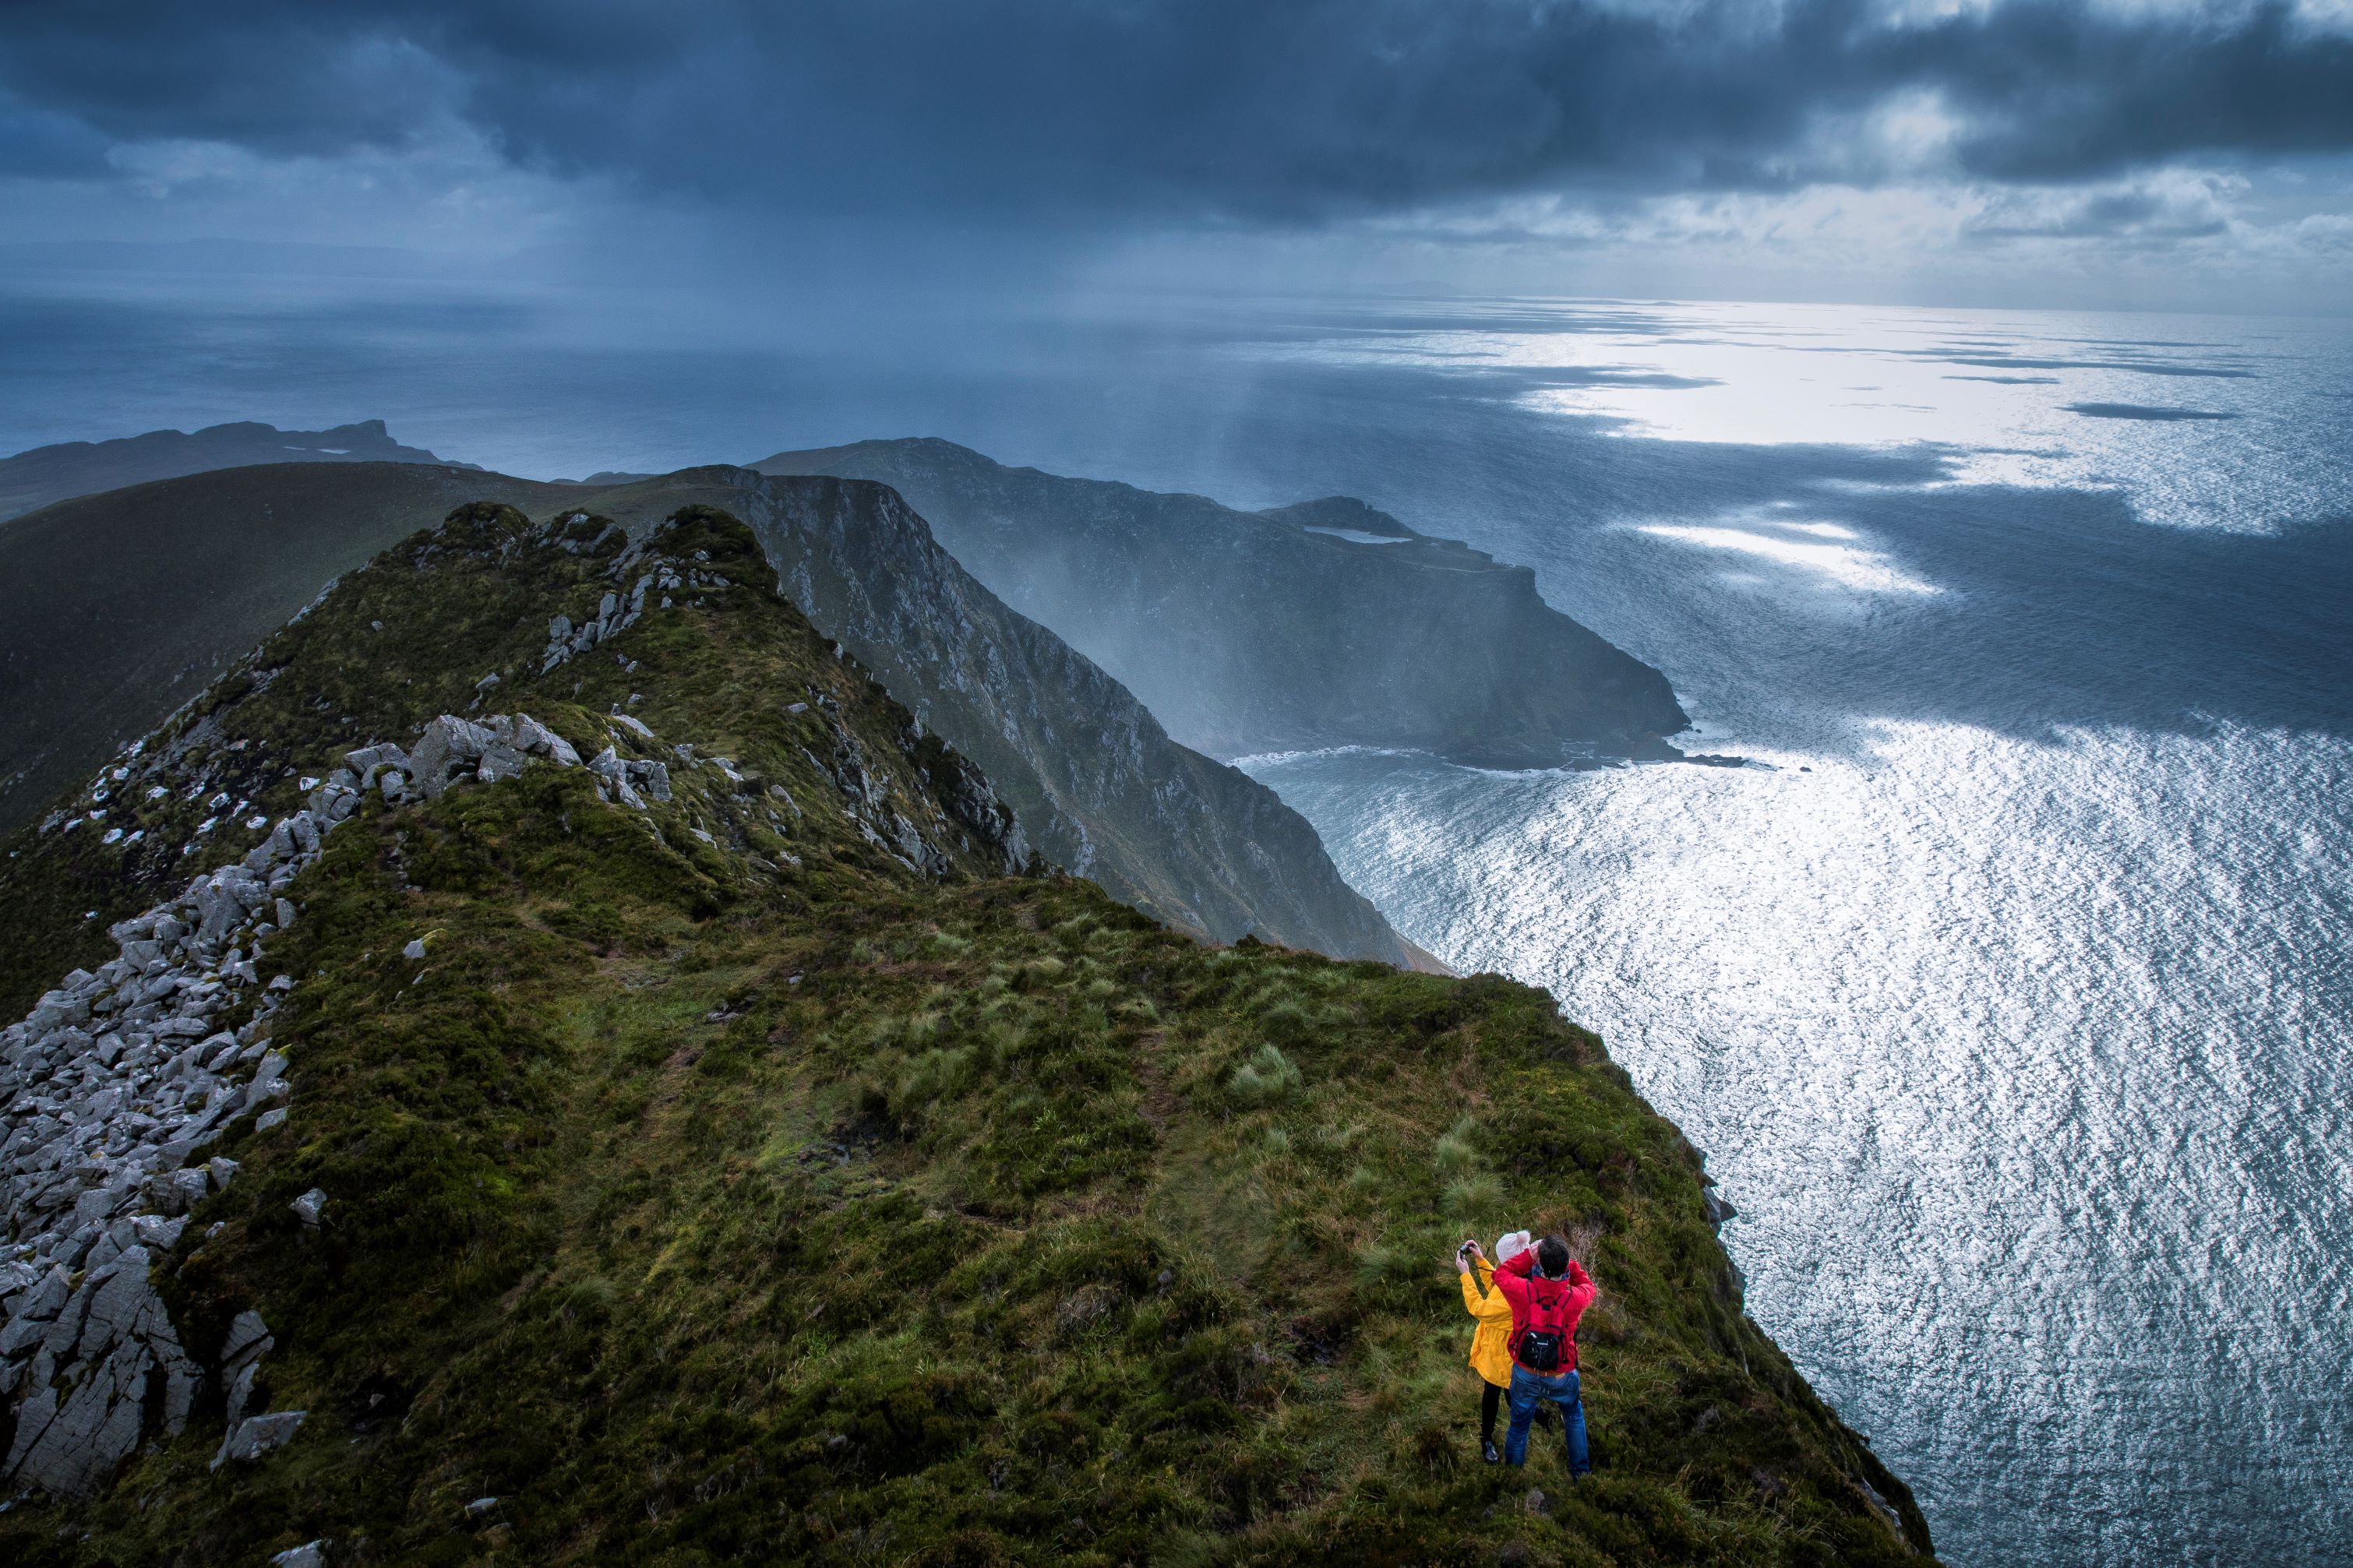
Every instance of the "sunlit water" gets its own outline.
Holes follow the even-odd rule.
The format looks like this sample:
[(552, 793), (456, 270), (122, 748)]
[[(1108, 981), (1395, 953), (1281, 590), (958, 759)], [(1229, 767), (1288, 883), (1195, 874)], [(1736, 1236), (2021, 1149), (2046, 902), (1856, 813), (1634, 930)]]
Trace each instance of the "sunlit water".
[(280, 297), (267, 306), (43, 284), (0, 300), (0, 446), (246, 416), (307, 424), (375, 416), (446, 455), (538, 473), (672, 466), (875, 435), (938, 433), (1012, 460), (1264, 506), (1342, 490), (1537, 569), (1547, 597), (1668, 673), (1702, 727), (1695, 742), (1760, 764), (1503, 774), (1365, 750), (1248, 760), (1319, 826), (1344, 870), (1408, 932), (1462, 968), (1496, 968), (1551, 987), (1704, 1150), (1742, 1216), (1725, 1227), (1757, 1319), (1919, 1495), (1947, 1557), (1966, 1563), (2353, 1562), (2353, 336), (2340, 324), (2042, 314), (1533, 302), (1225, 309), (759, 346), (735, 333), (625, 342), (601, 317), (515, 294)]

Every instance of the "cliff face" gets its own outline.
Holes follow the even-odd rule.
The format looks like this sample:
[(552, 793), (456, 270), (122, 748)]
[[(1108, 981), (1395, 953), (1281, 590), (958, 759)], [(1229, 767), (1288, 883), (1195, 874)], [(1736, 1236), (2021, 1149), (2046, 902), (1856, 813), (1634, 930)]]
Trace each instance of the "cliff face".
[[(692, 504), (629, 536), (600, 516), (470, 505), (352, 574), (184, 710), (0, 847), (0, 965), (49, 987), (0, 1037), (0, 1465), (17, 1498), (0, 1517), (0, 1560), (30, 1565), (324, 1562), (999, 1563), (1918, 1563), (1929, 1542), (1910, 1499), (1744, 1315), (1695, 1154), (1540, 991), (1243, 945), (1211, 952), (1069, 879), (1007, 874), (1025, 856), (993, 788), (776, 594), (752, 530)], [(1452, 1243), (1520, 1224), (1564, 1231), (1605, 1287), (1581, 1341), (1597, 1474), (1571, 1488), (1547, 1432), (1523, 1473), (1477, 1463)], [(837, 486), (768, 501), (855, 515), (871, 492)]]
[(818, 479), (765, 479), (747, 469), (710, 468), (596, 495), (593, 504), (620, 520), (646, 519), (690, 500), (730, 509), (757, 531), (786, 592), (908, 701), (921, 719), (983, 766), (1013, 805), (1031, 843), (1050, 860), (1177, 929), (1229, 942), (1249, 932), (1282, 945), (1405, 964), (1414, 957), (1375, 910), (1342, 880), (1311, 826), (1255, 780), (1173, 742), (1150, 710), (1094, 663), (986, 589), (935, 542), (925, 521), (897, 493), (880, 484)]
[(472, 468), (472, 464), (447, 464), (429, 451), (405, 446), (391, 437), (383, 421), (372, 420), (314, 432), (283, 431), (265, 424), (247, 422), (212, 426), (189, 434), (172, 429), (97, 443), (75, 442), (34, 448), (0, 460), (0, 521), (65, 499), (140, 483), (227, 468), (299, 461), (318, 462), (391, 461)]
[(818, 624), (892, 679), (928, 721), (1002, 778), (1035, 847), (1183, 929), (1228, 941), (1244, 934), (1337, 954), (1423, 963), (1339, 877), (1311, 826), (1248, 777), (1171, 742), (1149, 712), (1096, 666), (987, 593), (933, 541), (922, 519), (879, 487), (765, 480), (744, 469), (706, 469), (608, 489), (550, 484), (402, 464), (232, 468), (61, 503), (0, 531), (0, 829), (24, 820), (36, 805), (169, 711), (317, 593), (320, 583), (466, 499), (493, 499), (540, 510), (571, 505), (602, 511), (639, 531), (697, 499), (743, 510)]
[(1428, 538), (1364, 504), (1339, 497), (1251, 514), (1198, 498), (1007, 468), (953, 444), (925, 438), (778, 455), (754, 466), (765, 473), (832, 473), (885, 481), (909, 499), (958, 560), (1016, 608), (1051, 627), (1134, 691), (1182, 742), (1217, 756), (1343, 744), (1409, 747), (1493, 765), (1556, 765), (1592, 756), (1672, 757), (1663, 738), (1688, 726), (1664, 677), (1543, 603), (1529, 568), (1504, 565), (1457, 542)]

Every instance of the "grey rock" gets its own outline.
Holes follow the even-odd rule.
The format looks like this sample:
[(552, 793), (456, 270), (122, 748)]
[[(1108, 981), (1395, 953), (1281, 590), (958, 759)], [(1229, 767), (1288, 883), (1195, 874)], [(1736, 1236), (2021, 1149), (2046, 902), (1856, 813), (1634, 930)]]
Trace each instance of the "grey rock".
[(428, 798), (437, 797), (446, 789), (451, 772), (477, 764), (495, 738), (487, 727), (454, 715), (443, 714), (427, 723), (410, 754), (411, 772), (417, 789)]
[(628, 765), (632, 783), (654, 799), (666, 802), (672, 799), (667, 766), (659, 761), (633, 761)]
[(290, 1206), (305, 1226), (314, 1226), (320, 1224), (322, 1212), (329, 1199), (322, 1189), (313, 1188), (295, 1199)]
[(325, 1548), (331, 1543), (328, 1539), (322, 1538), (277, 1552), (269, 1560), (274, 1568), (325, 1568)]
[(20, 1315), (10, 1320), (5, 1328), (0, 1328), (0, 1359), (12, 1360), (28, 1353), (41, 1342), (48, 1331), (49, 1321)]
[(255, 1121), (255, 1132), (266, 1133), (275, 1130), (288, 1120), (289, 1112), (285, 1108), (276, 1108), (263, 1113)]
[(70, 1352), (79, 1339), (91, 1300), (102, 1279), (97, 1276), (87, 1277), (50, 1323), (39, 1348), (53, 1358), (63, 1357)]
[(544, 756), (563, 767), (580, 766), (580, 759), (575, 749), (561, 736), (527, 715), (517, 717), (513, 742), (519, 750), (537, 755)]
[(303, 1421), (307, 1412), (281, 1412), (246, 1418), (227, 1436), (210, 1466), (216, 1470), (223, 1463), (229, 1461), (253, 1462), (290, 1442)]
[(528, 760), (524, 752), (509, 744), (494, 742), (485, 749), (476, 769), (476, 777), (480, 783), (492, 784), (520, 775)]
[(151, 1252), (168, 1252), (175, 1247), (188, 1223), (185, 1217), (168, 1218), (153, 1215), (140, 1215), (133, 1222), (139, 1245)]
[(258, 1358), (237, 1368), (230, 1374), (225, 1400), (225, 1432), (234, 1432), (240, 1423), (251, 1403), (259, 1370)]
[(234, 1320), (220, 1353), (221, 1363), (226, 1367), (237, 1365), (259, 1356), (273, 1342), (264, 1321), (257, 1310), (248, 1310), (239, 1312)]
[(117, 1202), (117, 1195), (110, 1190), (101, 1187), (86, 1190), (76, 1199), (71, 1224), (78, 1226), (95, 1223), (100, 1225), (111, 1215)]
[(158, 1204), (165, 1215), (184, 1214), (209, 1195), (212, 1185), (206, 1169), (175, 1169), (164, 1181), (159, 1197), (168, 1193), (168, 1200)]
[(52, 1255), (57, 1262), (69, 1268), (79, 1268), (100, 1233), (96, 1226), (86, 1226), (77, 1230), (58, 1243)]
[(126, 1345), (82, 1378), (12, 1469), (16, 1479), (68, 1498), (88, 1497), (107, 1481), (137, 1445), (144, 1419), (143, 1393), (154, 1359), (142, 1345)]
[(26, 1457), (54, 1421), (58, 1405), (57, 1394), (46, 1375), (37, 1378), (33, 1391), (17, 1407), (16, 1435), (6, 1459), (0, 1463), (0, 1474), (15, 1475)]
[(148, 1280), (149, 1254), (144, 1247), (134, 1247), (123, 1253), (92, 1297), (79, 1343), (79, 1354), (86, 1360), (105, 1353), (108, 1349), (131, 1338), (132, 1330), (153, 1292)]

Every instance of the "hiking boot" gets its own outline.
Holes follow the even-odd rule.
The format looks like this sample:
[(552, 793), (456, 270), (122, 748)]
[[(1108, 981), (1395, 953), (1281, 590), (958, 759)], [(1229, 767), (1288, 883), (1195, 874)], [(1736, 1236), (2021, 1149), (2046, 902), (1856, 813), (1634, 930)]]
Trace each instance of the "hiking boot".
[(1500, 1451), (1491, 1439), (1482, 1439), (1482, 1450), (1484, 1462), (1491, 1464), (1500, 1463), (1502, 1457)]

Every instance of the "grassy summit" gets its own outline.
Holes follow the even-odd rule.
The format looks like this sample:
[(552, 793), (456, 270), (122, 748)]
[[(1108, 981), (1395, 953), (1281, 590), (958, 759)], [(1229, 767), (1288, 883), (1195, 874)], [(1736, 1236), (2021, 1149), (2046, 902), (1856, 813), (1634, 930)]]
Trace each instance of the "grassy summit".
[[(44, 894), (52, 933), (7, 959), (16, 989), (47, 984), (92, 941), (84, 909), (129, 910), (259, 837), (193, 816), (224, 792), (276, 815), (353, 745), (414, 736), (437, 713), (529, 712), (580, 751), (667, 762), (671, 799), (608, 803), (588, 770), (541, 766), (417, 804), (370, 799), (290, 890), (301, 913), (259, 965), (298, 982), (271, 1026), (295, 1086), (289, 1120), (265, 1134), (243, 1118), (216, 1150), (242, 1163), (157, 1273), (185, 1343), (206, 1357), (249, 1308), (275, 1335), (255, 1407), (311, 1413), (288, 1448), (213, 1471), (220, 1394), (91, 1502), (28, 1499), (0, 1517), (0, 1555), (22, 1563), (245, 1563), (324, 1536), (331, 1563), (1916, 1563), (1927, 1534), (1909, 1498), (1741, 1312), (1736, 1281), (1704, 1218), (1697, 1156), (1544, 993), (1490, 976), (1451, 980), (1252, 945), (1204, 948), (1059, 875), (1008, 875), (967, 770), (777, 597), (748, 529), (712, 510), (687, 511), (627, 565), (597, 520), (533, 529), (509, 509), (480, 507), (356, 573), (139, 752), (108, 793), (149, 836), (126, 852), (77, 826), (19, 835), (10, 886)], [(1596, 1476), (1571, 1490), (1552, 1430), (1518, 1474), (1480, 1465), (1451, 1246), (1522, 1222), (1567, 1231), (1604, 1288), (1583, 1345)], [(551, 616), (581, 621), (658, 566), (690, 583), (609, 640), (542, 673)], [(313, 1187), (329, 1198), (315, 1229), (289, 1206)]]

